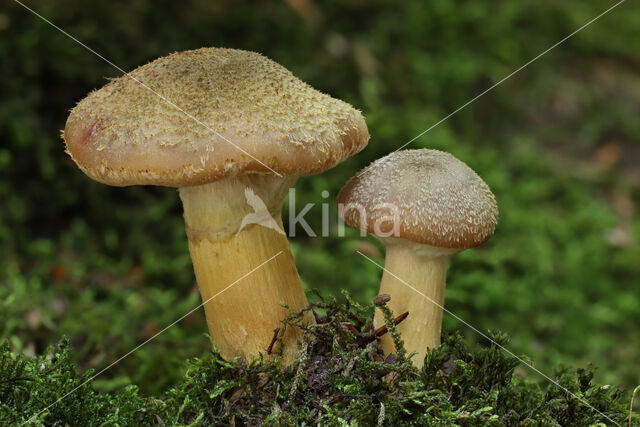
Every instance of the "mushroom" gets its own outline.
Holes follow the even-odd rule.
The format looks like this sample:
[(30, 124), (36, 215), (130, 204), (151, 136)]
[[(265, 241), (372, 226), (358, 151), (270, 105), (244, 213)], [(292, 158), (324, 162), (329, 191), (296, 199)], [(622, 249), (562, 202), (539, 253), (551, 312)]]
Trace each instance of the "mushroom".
[[(368, 131), (362, 115), (348, 104), (317, 91), (298, 79), (282, 66), (257, 53), (231, 49), (204, 48), (169, 55), (142, 66), (91, 93), (72, 110), (63, 133), (69, 155), (91, 179), (113, 186), (148, 185), (178, 187), (183, 206), (190, 252), (211, 336), (225, 359), (241, 356), (250, 360), (267, 350), (275, 330), (290, 311), (302, 311), (308, 304), (285, 234), (282, 230), (281, 209), (284, 198), (299, 176), (320, 173), (363, 149), (369, 140)], [(283, 339), (283, 362), (287, 364), (294, 360), (300, 332), (289, 328)], [(313, 323), (312, 315), (307, 314), (303, 321)]]
[[(349, 225), (372, 234), (386, 246), (385, 266), (379, 293), (392, 296), (388, 306), (396, 313), (410, 312), (408, 318), (397, 327), (403, 338), (407, 350), (418, 354), (415, 365), (422, 367), (427, 349), (440, 344), (447, 264), (450, 257), (461, 250), (477, 247), (485, 243), (493, 234), (498, 218), (498, 210), (494, 196), (484, 181), (464, 163), (450, 154), (438, 150), (420, 149), (395, 152), (374, 162), (349, 180), (338, 195), (339, 214)], [(394, 348), (391, 338), (386, 334), (382, 339), (383, 351), (392, 352)], [(374, 321), (376, 327), (383, 325), (385, 319), (377, 312)]]

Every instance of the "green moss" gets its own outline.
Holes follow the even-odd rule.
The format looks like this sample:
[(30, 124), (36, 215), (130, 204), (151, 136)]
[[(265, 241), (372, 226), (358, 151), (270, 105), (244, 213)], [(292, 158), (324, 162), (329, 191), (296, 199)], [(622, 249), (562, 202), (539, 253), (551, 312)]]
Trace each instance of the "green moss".
[[(0, 347), (0, 424), (61, 425), (209, 425), (234, 422), (238, 425), (277, 424), (369, 425), (380, 423), (387, 425), (590, 425), (628, 422), (627, 406), (620, 391), (612, 387), (594, 384), (592, 369), (560, 369), (555, 376), (556, 381), (571, 394), (552, 384), (543, 389), (538, 383), (514, 374), (521, 364), (495, 344), (507, 345), (508, 337), (499, 333), (490, 334), (495, 343), (468, 347), (458, 333), (445, 336), (442, 345), (428, 353), (422, 371), (412, 367), (409, 353), (397, 358), (385, 357), (377, 346), (370, 316), (372, 307), (361, 307), (348, 299), (344, 305), (333, 299), (314, 302), (311, 306), (318, 320), (317, 326), (305, 330), (305, 337), (298, 363), (283, 370), (274, 362), (259, 360), (249, 365), (240, 360), (224, 361), (215, 350), (210, 355), (189, 361), (183, 380), (159, 397), (143, 396), (133, 384), (107, 393), (94, 390), (91, 372), (79, 375), (68, 340), (62, 340), (56, 347), (30, 359), (12, 352), (7, 342)], [(386, 313), (388, 328), (401, 346), (401, 337), (396, 334), (390, 310), (380, 307)], [(287, 327), (295, 327), (296, 314), (285, 321)]]

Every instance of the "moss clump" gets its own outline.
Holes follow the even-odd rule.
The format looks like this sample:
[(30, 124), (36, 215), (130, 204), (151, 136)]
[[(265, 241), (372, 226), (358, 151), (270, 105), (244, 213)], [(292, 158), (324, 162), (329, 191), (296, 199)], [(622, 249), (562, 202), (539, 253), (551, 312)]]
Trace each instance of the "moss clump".
[[(316, 301), (308, 308), (317, 316), (318, 324), (306, 330), (299, 361), (284, 371), (279, 368), (277, 362), (257, 361), (248, 365), (239, 360), (223, 361), (215, 350), (209, 357), (191, 360), (184, 380), (159, 397), (142, 396), (134, 385), (109, 393), (98, 393), (91, 387), (91, 372), (80, 375), (74, 365), (69, 343), (64, 340), (43, 355), (30, 359), (11, 353), (8, 343), (0, 346), (0, 424), (63, 425), (210, 425), (218, 423), (232, 423), (236, 425), (321, 423), (325, 425), (365, 424), (404, 425), (580, 425), (628, 423), (627, 406), (620, 391), (612, 387), (593, 384), (591, 369), (559, 370), (554, 380), (592, 407), (587, 406), (570, 394), (554, 385), (544, 388), (513, 373), (519, 362), (494, 344), (472, 348), (467, 347), (458, 333), (445, 336), (441, 346), (429, 352), (422, 371), (413, 367), (404, 352), (397, 358), (383, 355), (378, 347), (370, 316), (371, 308), (357, 305), (348, 298), (344, 305), (333, 299)], [(389, 331), (400, 346), (402, 338), (396, 333), (391, 312), (384, 309)], [(300, 314), (292, 314), (283, 327), (295, 327)], [(507, 337), (494, 332), (491, 338), (501, 345), (507, 344)], [(71, 392), (61, 403), (50, 405)]]

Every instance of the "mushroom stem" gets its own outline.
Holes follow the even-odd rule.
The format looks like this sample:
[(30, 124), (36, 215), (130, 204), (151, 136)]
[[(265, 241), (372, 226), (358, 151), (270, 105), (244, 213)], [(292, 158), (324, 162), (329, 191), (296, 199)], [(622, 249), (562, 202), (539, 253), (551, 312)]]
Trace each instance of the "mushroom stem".
[[(385, 270), (382, 277), (379, 294), (387, 293), (392, 297), (387, 305), (395, 314), (409, 312), (408, 318), (396, 327), (403, 339), (407, 351), (417, 353), (413, 360), (415, 366), (421, 369), (428, 349), (440, 345), (441, 328), (446, 280), (446, 272), (448, 260), (452, 254), (451, 250), (443, 250), (425, 245), (417, 244), (406, 241), (400, 241), (386, 246)], [(386, 333), (381, 339), (381, 344), (385, 354), (394, 352), (395, 348), (391, 337)], [(384, 326), (384, 316), (376, 310), (374, 322), (376, 327)]]
[[(209, 331), (223, 358), (229, 360), (239, 355), (250, 361), (262, 354), (266, 356), (273, 332), (290, 313), (283, 305), (297, 312), (307, 307), (307, 300), (282, 226), (281, 209), (285, 195), (297, 178), (253, 174), (230, 178), (199, 186), (180, 188), (190, 252), (199, 289), (203, 300)], [(283, 364), (289, 365), (297, 355), (297, 342), (302, 336), (298, 328), (288, 328), (283, 340)], [(312, 315), (306, 315), (302, 323), (313, 323)], [(280, 232), (268, 226), (279, 226)], [(251, 221), (242, 221), (250, 215)], [(275, 256), (270, 262), (260, 265)]]

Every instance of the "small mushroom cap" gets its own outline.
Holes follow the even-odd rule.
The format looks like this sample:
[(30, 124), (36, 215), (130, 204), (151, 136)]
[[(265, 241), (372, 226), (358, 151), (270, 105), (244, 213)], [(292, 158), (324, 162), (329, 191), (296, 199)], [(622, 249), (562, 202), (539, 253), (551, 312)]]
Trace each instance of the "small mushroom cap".
[[(464, 163), (448, 153), (436, 150), (420, 149), (399, 151), (377, 160), (350, 179), (338, 194), (338, 205), (343, 205), (342, 216), (349, 225), (372, 234), (379, 232), (385, 233), (385, 237), (397, 237), (439, 248), (448, 248), (461, 250), (482, 245), (491, 237), (497, 224), (498, 214), (496, 200), (486, 183)], [(397, 213), (397, 235), (389, 235), (393, 229), (394, 208)], [(365, 214), (353, 207), (359, 204)]]
[(180, 187), (203, 184), (243, 173), (277, 173), (283, 175), (309, 175), (329, 169), (365, 147), (370, 137), (362, 114), (348, 104), (317, 91), (298, 79), (285, 68), (258, 53), (223, 48), (203, 48), (173, 54), (160, 58), (110, 82), (100, 89), (91, 93), (72, 109), (63, 133), (68, 152), (81, 169), (90, 177), (105, 184), (120, 186), (144, 184)]

